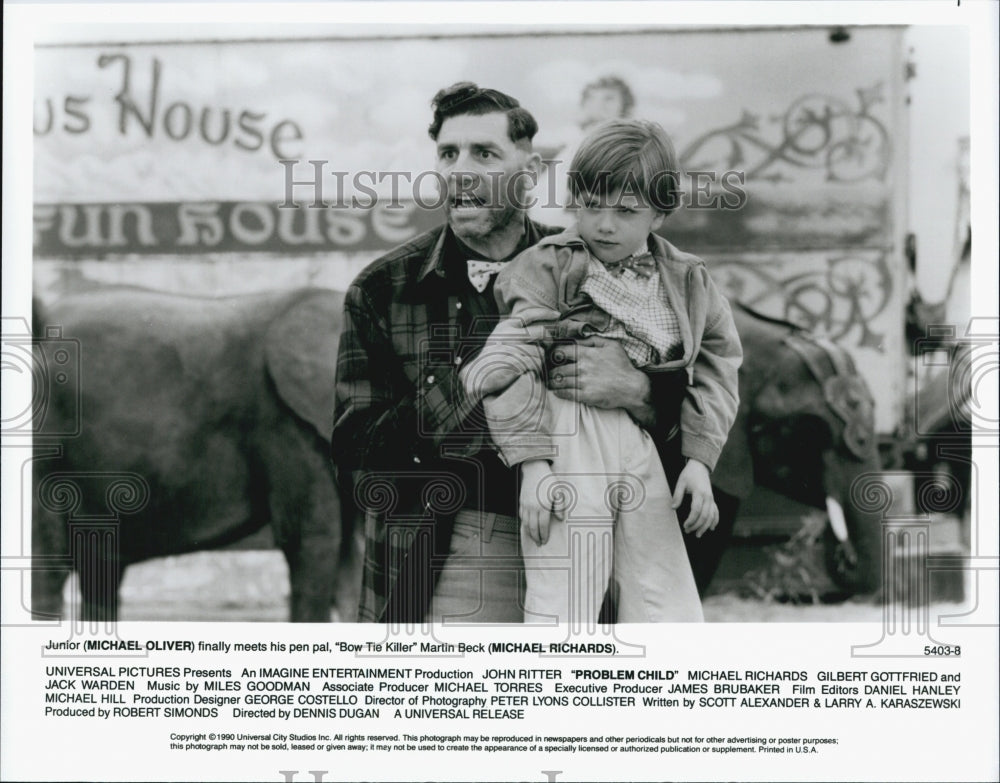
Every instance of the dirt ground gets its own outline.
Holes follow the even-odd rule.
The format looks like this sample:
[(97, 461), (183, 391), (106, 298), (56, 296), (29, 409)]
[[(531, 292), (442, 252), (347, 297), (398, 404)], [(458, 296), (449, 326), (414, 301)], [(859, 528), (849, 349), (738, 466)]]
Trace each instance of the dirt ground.
[[(214, 551), (156, 559), (132, 566), (127, 570), (120, 594), (120, 620), (140, 621), (283, 622), (288, 618), (288, 594), (287, 567), (281, 554), (275, 550), (263, 551)], [(870, 600), (851, 600), (834, 603), (800, 604), (744, 596), (734, 592), (708, 596), (703, 603), (706, 620), (712, 622), (877, 622), (882, 618), (882, 603)], [(65, 597), (70, 605), (74, 603), (75, 581), (67, 582)], [(953, 613), (961, 607), (958, 603), (947, 603), (940, 606), (942, 612)]]

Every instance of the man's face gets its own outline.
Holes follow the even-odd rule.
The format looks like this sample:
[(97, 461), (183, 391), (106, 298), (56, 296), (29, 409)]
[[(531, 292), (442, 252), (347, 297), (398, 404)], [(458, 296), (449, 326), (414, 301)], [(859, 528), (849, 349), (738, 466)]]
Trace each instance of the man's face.
[(483, 115), (460, 115), (445, 120), (438, 134), (436, 168), (447, 184), (446, 212), (450, 226), (457, 236), (483, 240), (493, 232), (522, 218), (527, 193), (534, 183), (535, 157), (526, 142), (516, 144), (507, 136), (508, 120), (504, 113), (497, 112)]
[(662, 224), (664, 216), (635, 195), (617, 190), (602, 197), (584, 193), (580, 197), (576, 213), (578, 231), (593, 255), (604, 263), (614, 263), (634, 254), (645, 250), (649, 234)]
[(621, 118), (624, 114), (624, 101), (620, 90), (615, 88), (601, 87), (590, 89), (583, 99), (581, 106), (582, 123), (584, 127), (607, 120)]

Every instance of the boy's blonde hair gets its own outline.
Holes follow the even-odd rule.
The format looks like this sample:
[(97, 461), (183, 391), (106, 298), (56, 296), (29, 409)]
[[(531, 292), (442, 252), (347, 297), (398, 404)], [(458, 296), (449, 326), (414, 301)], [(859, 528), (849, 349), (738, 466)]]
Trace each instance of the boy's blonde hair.
[(603, 197), (617, 191), (642, 197), (647, 204), (663, 214), (670, 214), (679, 204), (679, 164), (672, 142), (661, 126), (653, 122), (634, 119), (617, 119), (603, 122), (584, 138), (572, 160), (568, 176), (568, 187), (574, 201), (580, 201), (585, 195)]

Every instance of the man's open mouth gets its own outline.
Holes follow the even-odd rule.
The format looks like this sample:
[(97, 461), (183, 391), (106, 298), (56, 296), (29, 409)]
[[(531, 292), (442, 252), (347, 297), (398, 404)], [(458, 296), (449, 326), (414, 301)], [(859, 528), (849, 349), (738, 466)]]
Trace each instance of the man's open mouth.
[(486, 206), (486, 202), (482, 199), (475, 196), (463, 194), (463, 195), (454, 197), (451, 201), (451, 205), (453, 209), (477, 209)]

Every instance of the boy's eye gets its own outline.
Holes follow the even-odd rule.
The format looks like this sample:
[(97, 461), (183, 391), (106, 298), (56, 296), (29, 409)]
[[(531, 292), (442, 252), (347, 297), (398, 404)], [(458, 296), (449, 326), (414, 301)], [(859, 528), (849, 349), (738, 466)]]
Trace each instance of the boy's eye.
[(488, 150), (481, 150), (478, 155), (483, 159), (490, 159), (494, 157), (494, 153)]
[(457, 155), (456, 150), (443, 150), (439, 153), (439, 157), (443, 160), (453, 160)]

